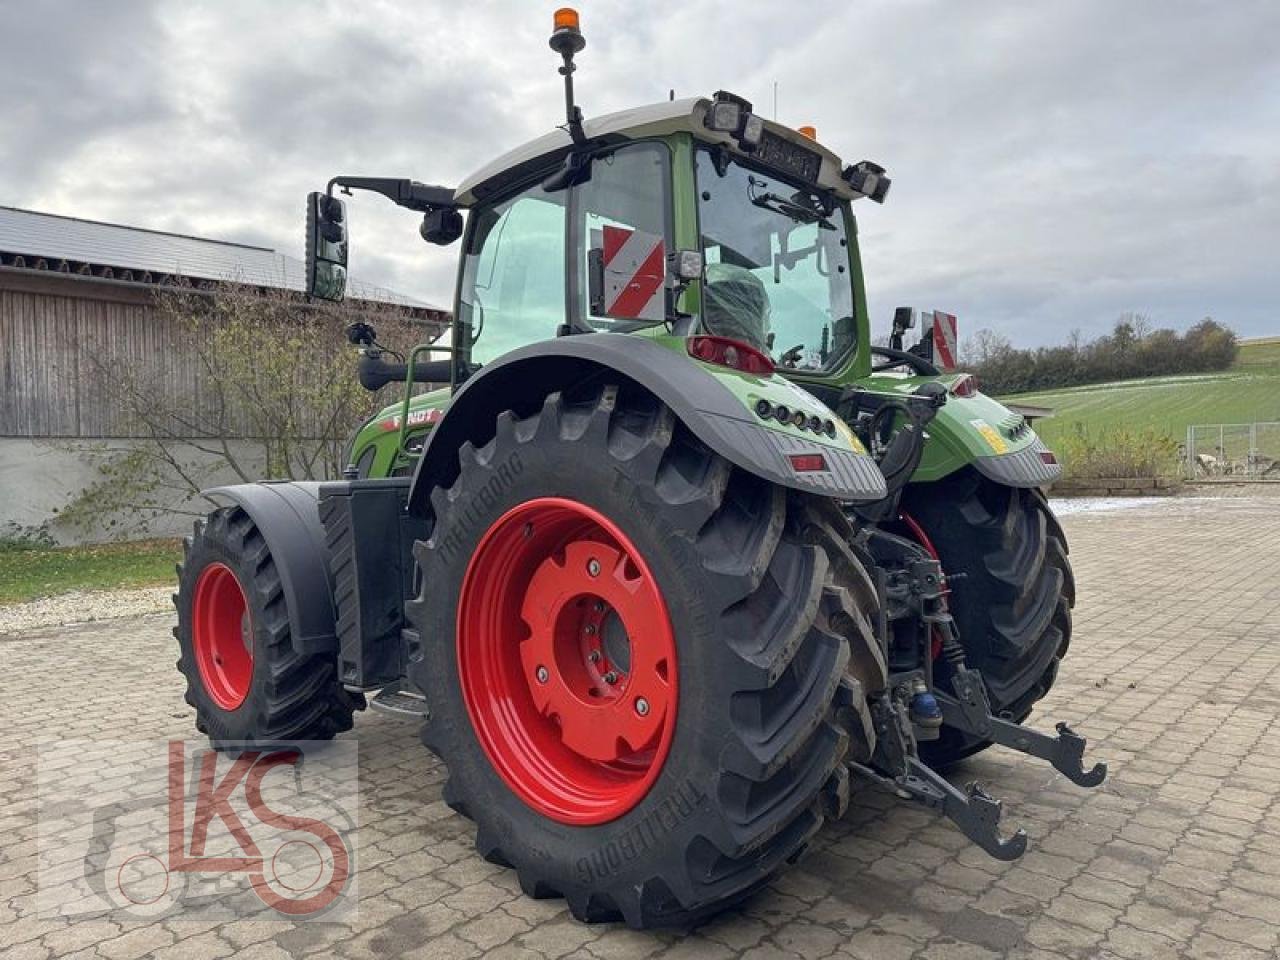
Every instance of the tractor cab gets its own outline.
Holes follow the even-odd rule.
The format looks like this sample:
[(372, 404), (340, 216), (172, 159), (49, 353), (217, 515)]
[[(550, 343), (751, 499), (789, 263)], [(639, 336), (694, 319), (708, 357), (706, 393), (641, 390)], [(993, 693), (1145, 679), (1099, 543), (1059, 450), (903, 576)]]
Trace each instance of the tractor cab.
[(758, 364), (821, 371), (847, 359), (857, 342), (855, 271), (848, 202), (858, 195), (840, 173), (839, 160), (803, 135), (750, 114), (750, 104), (722, 91), (715, 96), (659, 103), (586, 122), (578, 145), (567, 131), (558, 131), (508, 154), (460, 185), (455, 197), (471, 209), (457, 299), (455, 350), (480, 365), (515, 347), (551, 336), (598, 332), (716, 336), (745, 346)]
[[(667, 101), (567, 125), (495, 159), (452, 190), (404, 181), (336, 177), (329, 188), (372, 189), (425, 214), (422, 235), (435, 244), (462, 239), (449, 357), (406, 366), (386, 363), (372, 339), (363, 345), (361, 381), (376, 386), (397, 379), (462, 386), (476, 371), (519, 348), (558, 337), (605, 333), (688, 341), (690, 354), (703, 362), (754, 376), (829, 377), (859, 361), (868, 368), (869, 331), (850, 202), (866, 196), (882, 202), (890, 182), (873, 163), (848, 166), (809, 135), (760, 118), (744, 99), (722, 91), (713, 96)], [(404, 472), (421, 444), (410, 419), (419, 408), (446, 404), (451, 393), (440, 391), (378, 414), (353, 447), (351, 460), (361, 476), (383, 468), (390, 456)], [(332, 192), (311, 197), (309, 277), (313, 297), (340, 294), (346, 254), (345, 206)], [(372, 449), (387, 442), (384, 423), (398, 423), (398, 452)], [(837, 432), (836, 419), (806, 409), (829, 439)], [(441, 232), (437, 226), (446, 214), (457, 227)], [(780, 404), (791, 418), (797, 413), (793, 402)], [(417, 354), (425, 359), (443, 352), (424, 348)], [(341, 262), (325, 260), (337, 248)], [(429, 424), (420, 413), (418, 434)]]
[[(867, 164), (842, 169), (840, 159), (804, 134), (752, 115), (750, 103), (722, 91), (713, 97), (669, 101), (585, 121), (578, 142), (568, 130), (556, 131), (512, 151), (478, 171), (453, 191), (402, 181), (336, 177), (330, 187), (376, 190), (433, 218), (466, 210), (453, 351), (474, 366), (519, 346), (558, 335), (599, 332), (704, 334), (742, 340), (785, 369), (824, 370), (846, 358), (856, 345), (861, 292), (849, 202), (867, 194), (882, 202), (889, 180), (866, 172)], [(311, 295), (333, 300), (341, 296), (346, 254), (345, 206), (337, 196), (316, 194), (312, 199)], [(441, 236), (424, 223), (423, 234), (436, 244), (458, 238), (453, 230)]]

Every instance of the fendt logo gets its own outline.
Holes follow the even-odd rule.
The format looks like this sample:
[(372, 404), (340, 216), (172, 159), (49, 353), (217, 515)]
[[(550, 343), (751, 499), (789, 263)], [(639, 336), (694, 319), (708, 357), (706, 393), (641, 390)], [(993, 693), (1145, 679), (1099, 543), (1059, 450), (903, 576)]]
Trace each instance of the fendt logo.
[[(143, 752), (142, 762), (110, 763), (104, 744), (58, 745), (41, 750), (40, 910), (43, 915), (123, 914), (135, 917), (171, 916), (347, 919), (342, 907), (354, 909), (355, 839), (357, 804), (355, 743), (299, 743), (220, 751), (179, 741), (126, 745), (125, 755)], [(63, 764), (72, 749), (82, 753), (76, 766)]]

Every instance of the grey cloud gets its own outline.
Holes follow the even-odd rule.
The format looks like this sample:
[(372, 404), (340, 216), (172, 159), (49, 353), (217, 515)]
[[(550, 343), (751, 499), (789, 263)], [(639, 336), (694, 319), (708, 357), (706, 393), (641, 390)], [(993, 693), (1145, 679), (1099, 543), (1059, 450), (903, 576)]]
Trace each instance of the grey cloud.
[(159, 80), (163, 51), (154, 41), (163, 34), (153, 3), (130, 0), (109, 4), (87, 4), (58, 0), (37, 4), (6, 2), (0, 5), (0, 74), (3, 78), (3, 99), (0, 103), (0, 169), (8, 191), (28, 192), (43, 180), (77, 163), (96, 138), (103, 133), (164, 123), (173, 116)]
[[(1097, 333), (1125, 309), (1148, 310), (1161, 323), (1183, 327), (1209, 312), (1247, 334), (1275, 332), (1280, 224), (1280, 63), (1273, 53), (1280, 4), (1168, 2), (790, 4), (660, 0), (638, 18), (631, 2), (601, 0), (582, 12), (589, 45), (579, 61), (578, 94), (589, 114), (724, 87), (749, 96), (768, 115), (776, 80), (782, 123), (816, 123), (822, 140), (851, 161), (867, 157), (885, 162), (896, 182), (887, 206), (858, 205), (870, 307), (880, 327), (898, 302), (953, 310), (967, 331), (990, 325), (1028, 343), (1055, 341), (1072, 328)], [(7, 9), (0, 56), (22, 95), (0, 101), (0, 202), (268, 244), (293, 253), (300, 241), (302, 196), (336, 173), (404, 175), (447, 184), (561, 120), (560, 81), (546, 41), (548, 10), (515, 3), (365, 5), (227, 2), (177, 5), (67, 5)], [(440, 304), (450, 300), (457, 251), (426, 247), (416, 236), (416, 218), (368, 196), (352, 200), (353, 274)]]

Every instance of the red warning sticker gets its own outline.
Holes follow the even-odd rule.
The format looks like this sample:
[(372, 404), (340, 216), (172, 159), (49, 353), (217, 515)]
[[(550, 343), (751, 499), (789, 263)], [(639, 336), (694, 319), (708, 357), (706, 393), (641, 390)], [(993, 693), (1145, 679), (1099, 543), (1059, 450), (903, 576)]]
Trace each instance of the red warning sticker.
[(934, 310), (934, 321), (932, 329), (933, 345), (934, 354), (938, 364), (944, 371), (951, 371), (957, 368), (957, 316)]
[(601, 235), (604, 269), (604, 311), (609, 317), (660, 321), (665, 317), (664, 286), (666, 273), (664, 244), (662, 236), (615, 226), (603, 226)]

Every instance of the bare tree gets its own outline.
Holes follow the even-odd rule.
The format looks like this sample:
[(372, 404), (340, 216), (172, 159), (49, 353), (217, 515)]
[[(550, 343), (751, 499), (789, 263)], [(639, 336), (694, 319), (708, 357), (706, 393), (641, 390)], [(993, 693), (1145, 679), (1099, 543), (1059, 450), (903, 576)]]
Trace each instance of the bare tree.
[(962, 361), (965, 366), (980, 366), (988, 363), (1012, 350), (1012, 345), (1007, 337), (992, 330), (984, 328), (965, 339), (962, 349)]
[[(164, 512), (204, 513), (206, 506), (199, 496), (211, 477), (230, 474), (243, 483), (263, 479), (316, 480), (340, 476), (351, 431), (390, 396), (369, 394), (355, 377), (355, 355), (343, 332), (355, 319), (375, 324), (383, 341), (406, 349), (429, 332), (400, 307), (360, 302), (312, 307), (291, 292), (222, 284), (210, 289), (176, 288), (157, 293), (155, 321), (171, 333), (170, 354), (194, 358), (194, 388), (180, 393), (162, 363), (121, 370), (90, 354), (88, 372), (106, 386), (110, 399), (125, 411), (139, 438), (124, 444), (100, 444), (100, 478), (62, 511), (62, 522), (85, 529), (113, 526), (121, 513), (143, 521)], [(402, 385), (391, 385), (384, 392), (397, 394)]]

